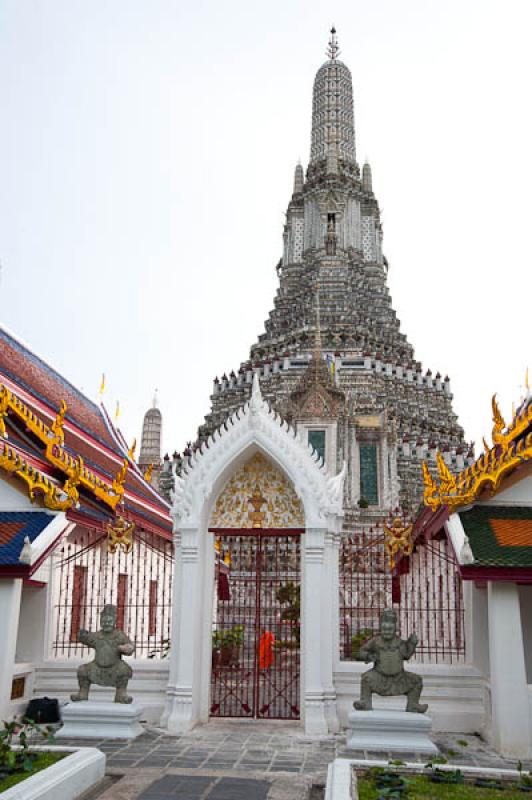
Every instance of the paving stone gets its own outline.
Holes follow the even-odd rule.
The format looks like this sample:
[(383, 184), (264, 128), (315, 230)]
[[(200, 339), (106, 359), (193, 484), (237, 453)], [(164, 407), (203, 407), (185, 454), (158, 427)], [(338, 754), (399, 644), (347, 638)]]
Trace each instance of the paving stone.
[(167, 775), (162, 778), (149, 785), (139, 796), (138, 800), (167, 800), (167, 798), (200, 798), (214, 782), (214, 778), (199, 776), (189, 776)]
[(233, 778), (222, 778), (211, 790), (207, 796), (209, 800), (265, 800), (271, 787), (271, 782), (267, 781)]
[(148, 767), (166, 767), (171, 763), (172, 759), (171, 757), (149, 756), (137, 762), (139, 766)]

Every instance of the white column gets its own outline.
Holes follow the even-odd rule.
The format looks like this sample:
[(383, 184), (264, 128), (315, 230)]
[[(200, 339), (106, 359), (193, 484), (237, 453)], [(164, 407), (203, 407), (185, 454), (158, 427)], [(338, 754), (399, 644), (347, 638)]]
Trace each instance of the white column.
[(21, 597), (22, 579), (2, 579), (0, 581), (0, 708), (0, 719), (7, 719), (9, 715), (13, 670), (15, 661)]
[(185, 732), (193, 727), (199, 720), (200, 688), (197, 678), (200, 671), (201, 649), (201, 603), (198, 549), (198, 528), (179, 531), (174, 534), (175, 554), (175, 562), (172, 609), (172, 625), (169, 680), (166, 707), (160, 723), (174, 733)]
[(462, 586), (465, 614), (465, 636), (466, 662), (479, 669), (484, 676), (489, 677), (489, 637), (488, 614), (488, 593), (486, 587), (479, 588), (471, 581), (464, 581)]
[(517, 758), (528, 758), (532, 754), (529, 703), (518, 588), (515, 583), (489, 582), (488, 590), (489, 636), (493, 743), (496, 749), (506, 756)]
[(324, 643), (322, 650), (322, 672), (325, 690), (326, 717), (329, 733), (336, 733), (340, 729), (337, 711), (337, 698), (334, 683), (334, 665), (339, 653), (339, 588), (338, 579), (339, 539), (333, 532), (328, 532), (325, 538), (324, 561), (324, 593), (323, 597), (325, 601), (322, 635)]
[(333, 685), (332, 674), (333, 655), (332, 650), (332, 615), (331, 582), (332, 569), (328, 569), (327, 562), (330, 558), (327, 554), (326, 541), (327, 529), (308, 528), (304, 536), (304, 547), (302, 577), (302, 689), (303, 701), (302, 714), (306, 733), (312, 735), (326, 734), (330, 732), (330, 727), (337, 727), (336, 708), (336, 698)]

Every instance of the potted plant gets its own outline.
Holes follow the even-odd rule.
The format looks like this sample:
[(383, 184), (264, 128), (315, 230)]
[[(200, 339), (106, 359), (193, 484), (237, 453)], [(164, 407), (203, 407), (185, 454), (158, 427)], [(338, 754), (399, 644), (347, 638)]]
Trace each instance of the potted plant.
[(230, 666), (238, 662), (239, 658), (239, 652), (244, 640), (244, 625), (235, 625), (228, 629), (216, 630), (212, 632), (212, 638), (213, 668)]

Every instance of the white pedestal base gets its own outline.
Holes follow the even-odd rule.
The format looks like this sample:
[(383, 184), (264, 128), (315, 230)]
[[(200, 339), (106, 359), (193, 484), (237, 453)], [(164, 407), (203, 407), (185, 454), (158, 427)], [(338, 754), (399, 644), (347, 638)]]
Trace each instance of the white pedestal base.
[(388, 751), (434, 754), (440, 752), (429, 737), (432, 726), (431, 717), (427, 715), (402, 711), (376, 710), (370, 711), (361, 711), (353, 710), (348, 715), (350, 730), (347, 737), (347, 748), (355, 750)]
[(134, 739), (145, 731), (138, 721), (143, 711), (143, 707), (135, 703), (127, 705), (119, 703), (89, 700), (69, 703), (61, 709), (63, 727), (55, 734), (55, 738), (69, 738), (82, 739), (87, 738)]

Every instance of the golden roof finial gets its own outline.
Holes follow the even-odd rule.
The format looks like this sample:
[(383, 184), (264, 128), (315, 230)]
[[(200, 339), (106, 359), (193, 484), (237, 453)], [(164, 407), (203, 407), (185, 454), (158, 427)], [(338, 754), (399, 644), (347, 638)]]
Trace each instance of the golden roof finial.
[(106, 374), (102, 373), (100, 387), (99, 392), (99, 394), (100, 398), (103, 394), (105, 389), (105, 375)]
[(5, 424), (4, 418), (7, 417), (9, 406), (10, 399), (10, 395), (9, 391), (5, 386), (1, 385), (0, 388), (0, 436), (3, 438), (8, 438), (8, 436)]
[(60, 404), (60, 408), (58, 413), (56, 417), (51, 426), (51, 430), (54, 435), (55, 439), (58, 443), (63, 444), (64, 440), (64, 436), (63, 427), (64, 419), (67, 409), (67, 405), (63, 398)]
[(457, 481), (450, 471), (440, 451), (438, 451), (436, 455), (439, 475), (441, 484), (440, 489), (440, 493), (446, 493), (454, 490)]
[(438, 488), (428, 468), (427, 462), (423, 460), (422, 464), (424, 484), (424, 503), (435, 510), (439, 503)]
[(151, 483), (152, 475), (154, 464), (150, 463), (144, 474), (144, 479), (149, 483)]
[(135, 461), (135, 456), (134, 458), (137, 441), (136, 443), (136, 438), (134, 438), (131, 446), (128, 451), (128, 457), (131, 461)]
[(120, 404), (118, 400), (117, 400), (114, 418), (116, 423), (120, 415)]
[(501, 413), (496, 399), (497, 395), (495, 393), (492, 398), (492, 403), (493, 421), (494, 425), (492, 431), (492, 438), (494, 445), (500, 441), (502, 432), (506, 426), (505, 421)]

